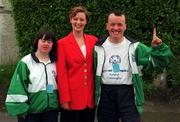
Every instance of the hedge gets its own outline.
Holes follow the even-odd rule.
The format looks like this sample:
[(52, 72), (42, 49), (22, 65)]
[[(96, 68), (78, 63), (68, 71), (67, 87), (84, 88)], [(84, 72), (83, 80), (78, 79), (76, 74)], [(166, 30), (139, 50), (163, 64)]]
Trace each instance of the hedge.
[[(90, 20), (85, 30), (86, 33), (90, 33), (100, 37), (106, 33), (105, 26), (107, 20), (106, 15), (110, 10), (120, 10), (126, 14), (127, 22), (127, 29), (126, 33), (138, 40), (146, 44), (150, 45), (152, 37), (152, 28), (157, 27), (158, 32), (158, 36), (166, 43), (170, 46), (174, 54), (173, 64), (170, 65), (168, 73), (168, 77), (170, 78), (170, 81), (176, 81), (175, 85), (180, 85), (180, 80), (175, 77), (176, 73), (180, 73), (180, 69), (174, 67), (180, 67), (179, 61), (180, 53), (180, 42), (179, 44), (180, 36), (180, 0), (112, 0), (51, 0), (10, 0), (12, 5), (13, 13), (14, 21), (15, 19), (16, 37), (17, 41), (20, 48), (20, 52), (21, 56), (25, 55), (31, 51), (31, 45), (34, 38), (35, 33), (44, 25), (50, 26), (55, 33), (57, 38), (60, 38), (66, 35), (71, 31), (71, 27), (68, 21), (68, 12), (70, 8), (77, 5), (81, 5), (86, 7), (91, 13)], [(177, 79), (179, 81), (177, 84)]]

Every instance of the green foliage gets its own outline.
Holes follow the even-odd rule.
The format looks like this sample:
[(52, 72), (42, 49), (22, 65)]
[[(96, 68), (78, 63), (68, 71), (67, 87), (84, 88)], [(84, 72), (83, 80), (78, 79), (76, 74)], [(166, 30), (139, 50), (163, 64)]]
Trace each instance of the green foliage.
[(174, 57), (174, 61), (173, 59), (171, 63), (169, 66), (168, 71), (167, 69), (168, 73), (168, 78), (171, 86), (172, 84), (172, 87), (179, 86), (180, 86), (180, 56), (178, 57)]
[(147, 81), (144, 85), (144, 87), (145, 99), (149, 100), (152, 95), (153, 97), (153, 95), (157, 90), (156, 86), (155, 88), (154, 85), (152, 83), (148, 82)]
[[(21, 55), (24, 55), (30, 52), (31, 47), (34, 36), (41, 26), (48, 25), (52, 27), (53, 31), (57, 34), (57, 38), (60, 38), (66, 35), (71, 31), (71, 27), (68, 21), (68, 12), (70, 8), (77, 5), (81, 5), (86, 7), (91, 13), (90, 20), (85, 30), (86, 33), (90, 33), (100, 37), (106, 33), (105, 25), (107, 20), (106, 15), (110, 10), (118, 10), (122, 11), (126, 14), (127, 22), (127, 29), (126, 33), (130, 35), (134, 38), (146, 44), (150, 45), (152, 37), (152, 31), (153, 27), (156, 27), (158, 31), (158, 35), (166, 44), (170, 45), (171, 48), (175, 57), (180, 57), (180, 43), (178, 43), (180, 39), (180, 0), (112, 0), (51, 0), (10, 0), (13, 10), (13, 16), (15, 20), (16, 34), (17, 39), (20, 49)], [(176, 70), (176, 72), (180, 72), (178, 68), (174, 69), (174, 66), (176, 67), (180, 67), (179, 61), (175, 58), (172, 65), (170, 65), (170, 69), (169, 73), (171, 82), (177, 82), (178, 78), (174, 73), (174, 70)]]
[(0, 84), (4, 82), (10, 82), (10, 80), (12, 76), (15, 69), (15, 65), (1, 65), (0, 68)]

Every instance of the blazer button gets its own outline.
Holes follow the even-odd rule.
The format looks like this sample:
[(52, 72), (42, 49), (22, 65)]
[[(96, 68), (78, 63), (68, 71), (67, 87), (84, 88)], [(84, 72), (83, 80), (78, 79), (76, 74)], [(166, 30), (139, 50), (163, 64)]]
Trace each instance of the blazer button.
[(87, 79), (87, 75), (84, 75), (84, 79)]
[(84, 72), (87, 72), (87, 69), (84, 69)]
[(87, 66), (87, 63), (85, 61), (83, 65), (86, 66)]

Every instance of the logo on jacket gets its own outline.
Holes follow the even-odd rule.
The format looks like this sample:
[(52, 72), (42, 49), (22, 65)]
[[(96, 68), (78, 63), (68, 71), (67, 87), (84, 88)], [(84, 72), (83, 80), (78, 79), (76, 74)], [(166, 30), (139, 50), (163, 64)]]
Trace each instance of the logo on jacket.
[(56, 79), (56, 72), (53, 70), (52, 69), (52, 74), (55, 79)]
[(120, 72), (120, 65), (121, 59), (119, 55), (112, 55), (109, 60), (109, 63), (113, 64), (112, 65), (113, 72), (116, 72), (114, 73), (119, 72)]

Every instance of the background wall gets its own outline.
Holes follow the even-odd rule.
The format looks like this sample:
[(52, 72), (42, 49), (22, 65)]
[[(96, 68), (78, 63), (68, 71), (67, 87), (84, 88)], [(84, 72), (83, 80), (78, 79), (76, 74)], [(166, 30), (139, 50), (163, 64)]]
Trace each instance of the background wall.
[(9, 3), (8, 0), (0, 0), (0, 65), (5, 64), (11, 64), (17, 61), (18, 57), (18, 47), (16, 43), (15, 34), (14, 23), (13, 19), (11, 15), (11, 8)]

